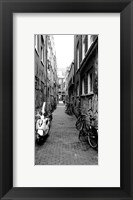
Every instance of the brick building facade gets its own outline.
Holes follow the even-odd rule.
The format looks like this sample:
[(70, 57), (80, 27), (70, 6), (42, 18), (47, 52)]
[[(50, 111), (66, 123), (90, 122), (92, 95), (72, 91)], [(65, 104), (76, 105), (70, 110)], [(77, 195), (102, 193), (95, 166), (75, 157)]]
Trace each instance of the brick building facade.
[(66, 95), (67, 93), (66, 97), (66, 101), (72, 103), (73, 103), (75, 93), (74, 92), (74, 63), (73, 61), (70, 65), (68, 71), (67, 69), (66, 78)]
[[(74, 75), (71, 76), (71, 74), (69, 71), (70, 80), (68, 81), (69, 100), (73, 103), (73, 109), (76, 116), (78, 116), (79, 112), (79, 107), (81, 107), (82, 114), (83, 113), (84, 113), (88, 115), (88, 122), (89, 120), (90, 113), (95, 119), (95, 125), (97, 128), (98, 124), (98, 36), (96, 35), (75, 35), (74, 38), (74, 64), (72, 65), (71, 72), (72, 70)], [(71, 80), (73, 80), (71, 83), (70, 79)]]
[(65, 68), (60, 68), (57, 70), (58, 78), (58, 100), (61, 101), (65, 100)]
[(56, 104), (57, 103), (58, 83), (57, 73), (56, 54), (54, 47), (54, 40), (52, 36), (50, 35), (35, 35), (35, 110), (41, 109), (43, 102), (46, 102), (47, 104), (47, 110), (51, 110), (55, 103)]
[(48, 109), (50, 109), (51, 110), (54, 105), (57, 104), (58, 94), (58, 83), (57, 70), (56, 53), (54, 44), (54, 40), (53, 35), (47, 35), (47, 101)]
[(45, 52), (46, 44), (46, 40), (45, 36), (41, 35), (35, 35), (35, 108), (38, 109), (42, 106), (42, 102), (45, 101), (46, 101), (46, 88), (47, 84), (46, 73), (46, 57)]

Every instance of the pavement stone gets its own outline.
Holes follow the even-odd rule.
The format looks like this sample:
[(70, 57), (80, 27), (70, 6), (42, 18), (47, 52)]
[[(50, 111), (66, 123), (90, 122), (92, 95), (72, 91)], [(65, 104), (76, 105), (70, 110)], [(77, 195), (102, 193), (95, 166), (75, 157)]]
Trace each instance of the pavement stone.
[(97, 165), (98, 163), (98, 152), (90, 147), (87, 142), (88, 141), (79, 141), (78, 136), (78, 132), (75, 127), (76, 119), (75, 115), (71, 116), (70, 116), (65, 113), (65, 108), (64, 104), (59, 104), (53, 114), (53, 118), (49, 136), (46, 140), (42, 146), (35, 145), (35, 165)]

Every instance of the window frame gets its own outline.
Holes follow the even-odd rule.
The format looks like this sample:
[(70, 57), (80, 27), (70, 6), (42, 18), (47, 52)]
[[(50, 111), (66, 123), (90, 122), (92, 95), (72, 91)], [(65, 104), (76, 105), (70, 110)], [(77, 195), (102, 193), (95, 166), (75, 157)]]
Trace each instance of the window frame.
[(79, 47), (79, 40), (77, 43), (76, 54), (76, 58), (77, 70), (77, 72), (80, 67), (80, 61), (79, 56), (80, 58)]
[[(93, 84), (94, 78), (93, 69), (95, 68), (93, 66), (88, 70), (87, 75), (87, 86), (88, 84), (87, 94), (92, 94), (93, 93), (93, 89), (94, 83)], [(89, 76), (91, 73), (92, 75), (92, 82), (89, 83), (89, 79), (90, 81)], [(89, 87), (89, 86), (90, 86), (91, 87)], [(89, 89), (90, 88), (90, 91)]]
[(38, 55), (39, 55), (39, 35), (35, 34), (35, 49)]

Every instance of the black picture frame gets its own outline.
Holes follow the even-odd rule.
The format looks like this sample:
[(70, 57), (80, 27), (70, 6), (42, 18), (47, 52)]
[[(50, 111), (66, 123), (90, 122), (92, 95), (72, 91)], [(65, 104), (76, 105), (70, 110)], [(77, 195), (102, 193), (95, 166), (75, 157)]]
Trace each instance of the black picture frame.
[[(1, 0), (0, 3), (0, 195), (1, 199), (65, 199), (106, 199), (114, 199), (116, 200), (120, 199), (129, 200), (133, 199), (133, 122), (132, 124), (133, 118), (133, 1), (131, 0), (71, 0), (73, 1), (67, 0), (37, 0)], [(121, 133), (121, 154), (120, 158), (121, 184), (120, 188), (14, 188), (13, 185), (13, 13), (44, 13), (42, 12), (52, 13), (65, 12), (69, 13), (88, 12), (120, 13), (120, 24), (121, 28), (120, 32), (121, 54), (120, 58), (121, 68), (120, 73), (121, 79), (120, 83), (121, 87), (120, 91), (121, 93), (121, 103), (120, 101), (121, 119), (120, 127)]]

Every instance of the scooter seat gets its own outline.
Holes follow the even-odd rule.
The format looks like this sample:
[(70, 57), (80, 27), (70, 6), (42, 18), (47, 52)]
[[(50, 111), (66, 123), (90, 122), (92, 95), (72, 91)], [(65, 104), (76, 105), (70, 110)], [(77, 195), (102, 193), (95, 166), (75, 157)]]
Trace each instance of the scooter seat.
[(43, 136), (43, 130), (38, 129), (38, 131), (37, 131), (40, 136)]

